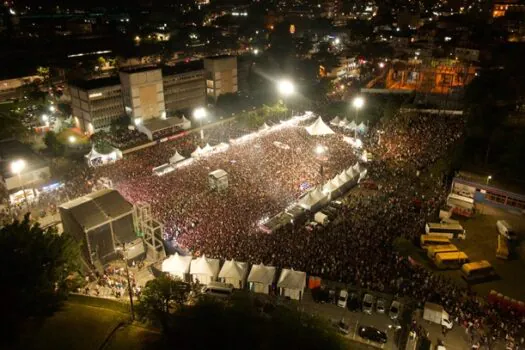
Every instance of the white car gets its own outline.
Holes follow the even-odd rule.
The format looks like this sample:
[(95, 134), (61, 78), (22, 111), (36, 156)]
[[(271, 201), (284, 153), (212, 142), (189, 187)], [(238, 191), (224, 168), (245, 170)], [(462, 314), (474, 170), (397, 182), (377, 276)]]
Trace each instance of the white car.
[(363, 312), (370, 314), (372, 314), (375, 301), (375, 299), (373, 295), (366, 293), (363, 299), (362, 309), (363, 307)]
[(377, 312), (382, 314), (385, 313), (386, 305), (386, 301), (384, 299), (380, 298), (377, 301), (376, 306), (376, 310)]
[(398, 300), (394, 300), (391, 305), (389, 311), (389, 317), (393, 320), (397, 319), (399, 316), (401, 305)]
[(337, 302), (337, 306), (341, 307), (342, 308), (346, 308), (348, 296), (348, 291), (344, 289), (342, 289), (339, 294), (339, 296)]

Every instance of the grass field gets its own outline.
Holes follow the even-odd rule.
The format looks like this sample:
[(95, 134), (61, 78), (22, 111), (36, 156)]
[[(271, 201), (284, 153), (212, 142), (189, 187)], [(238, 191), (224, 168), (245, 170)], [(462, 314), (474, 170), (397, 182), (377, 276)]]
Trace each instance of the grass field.
[[(39, 325), (34, 325), (31, 330), (28, 330), (22, 339), (19, 348), (36, 350), (45, 349), (59, 350), (63, 349), (88, 350), (99, 349), (115, 328), (120, 324), (129, 320), (129, 314), (118, 311), (114, 309), (104, 308), (88, 305), (89, 303), (78, 303), (74, 301), (66, 303), (63, 309)], [(143, 349), (147, 343), (152, 343), (158, 340), (158, 334), (140, 327), (125, 325), (114, 333), (103, 349)]]

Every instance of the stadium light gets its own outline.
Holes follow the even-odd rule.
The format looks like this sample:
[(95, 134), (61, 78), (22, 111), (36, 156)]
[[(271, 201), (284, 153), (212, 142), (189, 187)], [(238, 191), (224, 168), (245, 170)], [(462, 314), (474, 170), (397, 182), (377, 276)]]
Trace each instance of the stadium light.
[(42, 116), (42, 120), (45, 122), (48, 122), (49, 120), (49, 118), (47, 114), (43, 114)]
[(317, 145), (315, 149), (315, 153), (318, 155), (320, 155), (324, 154), (326, 150), (324, 146), (320, 145)]
[(10, 168), (11, 166), (11, 171), (15, 174), (20, 175), (20, 173), (24, 170), (26, 166), (26, 162), (22, 159), (19, 159), (12, 162), (11, 163)]
[[(358, 121), (358, 115), (359, 109), (361, 109), (364, 105), (364, 100), (363, 98), (358, 96), (354, 98), (352, 103), (354, 108), (355, 108), (355, 113), (356, 125)], [(357, 138), (357, 126), (354, 130), (354, 138)]]
[(295, 87), (293, 83), (289, 80), (284, 79), (279, 81), (277, 86), (278, 88), (279, 93), (284, 96), (289, 96), (295, 93)]
[(486, 184), (488, 185), (490, 181), (492, 178), (492, 176), (490, 175), (488, 176), (487, 177)]
[(68, 137), (68, 141), (73, 144), (74, 143), (76, 142), (76, 137), (72, 135)]
[(193, 113), (194, 118), (199, 121), (200, 127), (200, 132), (201, 140), (205, 139), (204, 138), (203, 130), (202, 125), (202, 120), (206, 117), (207, 113), (206, 109), (203, 107), (199, 107), (194, 110)]

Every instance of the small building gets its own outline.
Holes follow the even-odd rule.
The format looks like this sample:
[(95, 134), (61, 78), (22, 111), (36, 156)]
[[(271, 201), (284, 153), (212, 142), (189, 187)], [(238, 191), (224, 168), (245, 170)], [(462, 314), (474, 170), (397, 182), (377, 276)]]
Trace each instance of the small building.
[(304, 290), (306, 286), (306, 273), (304, 272), (287, 269), (282, 269), (277, 285), (280, 295), (296, 300), (301, 300), (303, 296)]
[(192, 257), (190, 255), (186, 256), (180, 255), (177, 252), (166, 259), (162, 263), (162, 271), (167, 273), (184, 281), (188, 281), (189, 279), (190, 265), (192, 261)]
[(215, 190), (220, 192), (227, 189), (228, 187), (228, 175), (225, 171), (221, 169), (217, 169), (217, 170), (210, 172), (208, 176), (209, 186), (211, 190)]
[(244, 262), (240, 262), (233, 260), (226, 260), (223, 265), (219, 273), (218, 277), (220, 282), (232, 284), (236, 289), (244, 289), (245, 283), (248, 271), (248, 264)]
[(271, 290), (273, 284), (275, 280), (276, 268), (272, 266), (266, 266), (262, 263), (259, 265), (252, 265), (250, 273), (247, 279), (249, 290), (256, 293), (269, 294)]
[(207, 285), (208, 283), (216, 281), (217, 275), (218, 277), (220, 263), (218, 259), (208, 258), (204, 255), (191, 261), (190, 269), (190, 273), (192, 282)]

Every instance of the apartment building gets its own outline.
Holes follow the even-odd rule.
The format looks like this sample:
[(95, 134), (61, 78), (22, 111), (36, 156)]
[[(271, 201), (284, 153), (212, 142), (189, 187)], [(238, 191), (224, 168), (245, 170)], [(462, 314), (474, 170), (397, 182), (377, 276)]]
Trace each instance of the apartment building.
[(168, 115), (176, 111), (193, 109), (199, 106), (204, 106), (206, 102), (205, 72), (202, 61), (195, 61), (189, 63), (174, 65), (176, 66), (167, 66), (162, 68), (164, 97), (165, 105)]
[(217, 56), (206, 58), (204, 60), (204, 67), (206, 74), (206, 88), (207, 96), (214, 99), (216, 101), (220, 95), (230, 93), (237, 93), (238, 89), (237, 68), (237, 57), (233, 56), (223, 55), (221, 56)]
[(69, 83), (69, 87), (71, 99), (72, 113), (77, 127), (90, 134), (100, 129), (109, 128), (112, 122), (120, 118), (125, 115), (122, 97), (120, 81), (118, 77), (105, 78), (88, 80), (73, 81)]

